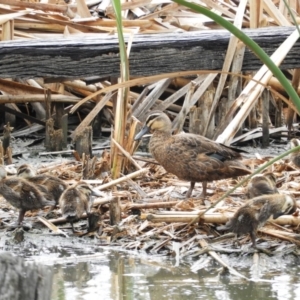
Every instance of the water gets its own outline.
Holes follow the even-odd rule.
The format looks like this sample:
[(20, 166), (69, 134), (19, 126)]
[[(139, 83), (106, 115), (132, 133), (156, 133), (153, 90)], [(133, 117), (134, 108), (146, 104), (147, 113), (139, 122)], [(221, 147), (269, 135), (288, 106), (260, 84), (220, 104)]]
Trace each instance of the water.
[[(62, 249), (55, 253), (49, 253), (50, 257), (45, 263), (52, 265), (54, 270), (52, 300), (78, 300), (93, 299), (114, 300), (118, 299), (151, 300), (170, 299), (174, 300), (209, 299), (228, 300), (267, 299), (277, 300), (292, 299), (300, 299), (300, 286), (298, 260), (295, 256), (290, 255), (285, 258), (279, 257), (270, 257), (260, 254), (259, 273), (253, 271), (252, 264), (253, 259), (252, 255), (221, 257), (239, 272), (245, 276), (258, 278), (257, 282), (247, 281), (243, 279), (229, 274), (225, 275), (220, 275), (221, 266), (208, 256), (202, 257), (206, 262), (206, 267), (196, 272), (191, 272), (191, 266), (195, 261), (191, 260), (180, 263), (180, 267), (175, 267), (175, 260), (157, 256), (151, 256), (144, 254), (130, 253), (103, 248), (99, 248), (96, 253), (90, 254), (88, 250), (84, 252), (81, 250), (75, 251), (71, 249)], [(38, 256), (33, 259), (38, 261)]]

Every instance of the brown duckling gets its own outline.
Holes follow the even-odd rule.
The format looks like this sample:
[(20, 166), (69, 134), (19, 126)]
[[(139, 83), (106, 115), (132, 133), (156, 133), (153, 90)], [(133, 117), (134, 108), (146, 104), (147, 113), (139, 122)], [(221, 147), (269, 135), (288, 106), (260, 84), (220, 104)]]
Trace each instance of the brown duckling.
[(259, 174), (255, 176), (252, 177), (248, 184), (246, 194), (249, 199), (260, 196), (261, 195), (266, 195), (277, 194), (279, 193), (276, 187), (276, 176), (272, 173), (269, 172), (264, 174)]
[(92, 203), (90, 196), (102, 196), (102, 193), (92, 189), (90, 185), (82, 181), (81, 181), (76, 184), (66, 189), (62, 194), (59, 200), (59, 204), (62, 212), (63, 217), (65, 217), (71, 224), (73, 232), (75, 232), (73, 223), (81, 217), (84, 212), (89, 216), (90, 211)]
[(149, 150), (154, 157), (167, 171), (176, 175), (179, 179), (183, 180), (190, 181), (190, 187), (186, 195), (186, 199), (190, 197), (194, 188), (195, 182), (202, 182), (203, 188), (201, 196), (205, 198), (207, 182), (210, 181), (245, 175), (252, 173), (240, 162), (241, 156), (240, 152), (244, 151), (226, 146), (199, 135), (187, 133), (172, 135), (172, 125), (168, 116), (165, 113), (160, 112), (153, 113), (148, 116), (144, 125), (140, 132), (135, 136), (135, 140), (139, 139), (146, 133), (153, 133), (149, 145)]
[(39, 189), (44, 193), (46, 193), (46, 199), (50, 199), (55, 201), (55, 206), (51, 207), (50, 211), (54, 209), (58, 203), (60, 197), (64, 190), (66, 190), (68, 186), (64, 181), (57, 177), (46, 174), (42, 175), (36, 175), (35, 171), (31, 166), (27, 164), (22, 164), (24, 165), (19, 166), (17, 172), (18, 177), (24, 178), (25, 179), (32, 183)]
[[(300, 150), (297, 151), (293, 152), (289, 155), (289, 157), (290, 161), (298, 168), (300, 168)], [(292, 140), (291, 138), (290, 145), (291, 149), (296, 147), (299, 146), (300, 146), (300, 141), (298, 139), (294, 138)]]
[(289, 195), (275, 194), (271, 195), (264, 195), (254, 198), (250, 200), (244, 205), (238, 209), (232, 218), (223, 226), (216, 227), (219, 230), (227, 230), (232, 232), (236, 234), (236, 238), (240, 235), (249, 233), (252, 241), (252, 245), (255, 249), (256, 245), (256, 235), (257, 229), (263, 226), (272, 215), (274, 220), (275, 219), (282, 215), (287, 214), (293, 214), (297, 209), (296, 202), (294, 198)]
[(0, 194), (13, 206), (19, 209), (18, 226), (22, 223), (26, 211), (34, 209), (39, 209), (45, 206), (53, 206), (56, 202), (47, 200), (44, 194), (31, 183), (24, 179), (16, 177), (7, 178), (7, 174), (4, 166), (0, 165)]

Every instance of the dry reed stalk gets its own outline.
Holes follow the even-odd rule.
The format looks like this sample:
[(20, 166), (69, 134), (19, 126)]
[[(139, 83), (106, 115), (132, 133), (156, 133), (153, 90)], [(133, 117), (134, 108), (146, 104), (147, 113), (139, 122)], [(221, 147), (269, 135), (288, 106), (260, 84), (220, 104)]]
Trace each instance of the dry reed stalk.
[(261, 22), (262, 18), (263, 10), (263, 6), (262, 1), (251, 0), (249, 1), (250, 11), (250, 28), (256, 28), (260, 27)]
[[(115, 120), (113, 135), (114, 138), (119, 144), (124, 145), (125, 143), (125, 133), (127, 118), (127, 106), (124, 105), (124, 101), (125, 101), (127, 105), (127, 97), (124, 99), (125, 95), (125, 90), (121, 87), (118, 91), (117, 100), (115, 110), (115, 116), (114, 120)], [(112, 142), (111, 146), (112, 178), (114, 179), (118, 178), (122, 169), (124, 162), (124, 158), (119, 156), (119, 150)]]
[[(223, 130), (224, 126), (220, 127), (218, 132), (223, 132), (217, 137), (217, 142), (226, 144), (227, 146), (231, 141), (252, 108), (256, 102), (257, 99), (263, 90), (262, 86), (258, 85), (255, 82), (251, 81), (242, 92), (233, 105), (232, 109), (229, 112), (230, 116), (234, 114), (238, 107), (243, 103), (243, 105), (229, 125), (225, 124), (227, 127)], [(291, 48), (298, 39), (299, 35), (296, 29), (274, 53), (271, 58), (276, 65), (280, 64)], [(265, 64), (256, 74), (253, 79), (259, 80), (264, 84), (266, 84), (273, 74), (268, 70)]]
[[(0, 95), (0, 103), (17, 103), (36, 102), (44, 102), (45, 98), (43, 94), (30, 94), (26, 95)], [(51, 97), (51, 101), (54, 102), (75, 103), (79, 103), (77, 102), (81, 99), (75, 96), (70, 96), (54, 94)]]
[(136, 169), (141, 170), (142, 168), (132, 157), (121, 145), (114, 140), (114, 138), (111, 139), (111, 140), (124, 155), (136, 168)]
[(57, 227), (49, 220), (48, 220), (43, 217), (38, 217), (38, 220), (46, 226), (56, 234), (61, 234), (65, 236), (66, 237), (68, 237), (68, 235)]
[[(213, 258), (226, 269), (233, 275), (240, 277), (249, 281), (251, 280), (249, 279), (240, 273), (235, 270), (235, 269), (231, 267), (223, 261), (219, 255), (214, 251), (210, 250), (208, 250), (208, 254)], [(204, 239), (200, 239), (202, 240), (199, 240), (199, 244), (200, 244), (202, 248), (206, 248), (210, 246), (209, 245)]]
[[(131, 10), (135, 8), (139, 8), (140, 7), (145, 6), (151, 3), (151, 0), (137, 0), (139, 1), (130, 2), (126, 2), (121, 4), (121, 9), (124, 10)], [(112, 6), (108, 6), (106, 9), (106, 13), (109, 14), (113, 14), (114, 12), (113, 8)]]
[(290, 26), (292, 25), (289, 21), (275, 5), (272, 1), (273, 0), (264, 0), (263, 3), (263, 9), (268, 13), (270, 17), (274, 19), (277, 24), (281, 26)]
[[(222, 73), (218, 82), (218, 84), (210, 111), (208, 116), (208, 120), (206, 121), (206, 125), (203, 131), (202, 135), (206, 136), (207, 131), (212, 119), (218, 104), (225, 85), (228, 74), (224, 73)], [(236, 36), (232, 35), (230, 37), (228, 46), (222, 69), (223, 72), (228, 72), (233, 61), (234, 56), (239, 40)], [(246, 7), (248, 1), (246, 0), (242, 0), (239, 4), (238, 10), (236, 15), (234, 18), (234, 25), (241, 30), (243, 18)]]
[(161, 202), (143, 203), (141, 204), (133, 203), (126, 205), (125, 205), (124, 209), (128, 210), (135, 209), (152, 209), (165, 208), (169, 208), (174, 206), (179, 203), (177, 202), (179, 201), (171, 201), (169, 202)]
[[(285, 91), (283, 87), (280, 83), (277, 78), (273, 77), (270, 78), (272, 79), (270, 79), (268, 84), (274, 89), (277, 91), (282, 92), (284, 92)], [(300, 85), (296, 86), (298, 87), (295, 87), (296, 90), (299, 95), (300, 93)]]
[(155, 88), (145, 97), (143, 101), (140, 105), (134, 112), (134, 116), (143, 121), (145, 118), (149, 110), (154, 104), (155, 102), (162, 94), (169, 85), (172, 79), (168, 78), (167, 79), (163, 79), (156, 83)]
[(84, 90), (88, 91), (92, 93), (97, 91), (97, 87), (96, 86), (91, 84), (92, 85), (86, 85), (84, 81), (79, 80), (76, 80), (72, 81), (64, 81), (64, 83), (65, 85), (70, 87), (79, 88), (80, 90)]
[[(147, 219), (152, 222), (180, 222), (189, 223), (195, 219), (195, 214), (185, 214), (187, 215), (179, 214), (171, 214), (167, 215), (167, 214), (162, 215), (158, 214), (148, 214)], [(226, 223), (233, 215), (233, 213), (210, 213), (201, 216), (200, 222), (203, 223), (222, 224)], [(300, 225), (300, 218), (288, 215), (285, 215), (278, 218), (279, 219), (272, 220), (273, 223), (283, 226), (285, 225), (298, 226)], [(198, 215), (204, 212), (206, 210), (199, 210)]]
[(172, 126), (172, 127), (174, 134), (181, 132), (183, 128), (184, 122), (186, 117), (193, 105), (191, 102), (193, 94), (194, 94), (196, 86), (196, 83), (192, 81), (189, 89), (186, 94), (185, 98), (181, 111), (177, 115), (173, 121)]
[[(180, 98), (186, 94), (190, 88), (190, 87), (192, 83), (191, 81), (188, 81), (182, 88), (178, 90), (170, 96), (155, 107), (155, 110), (164, 111)], [(197, 85), (200, 85), (204, 80), (206, 76), (205, 75), (201, 75), (196, 78), (192, 81)]]
[(26, 9), (27, 8), (35, 9), (36, 10), (60, 12), (61, 13), (73, 15), (71, 13), (68, 5), (61, 5), (42, 3), (37, 3), (26, 2), (14, 0), (0, 0), (0, 4), (4, 4), (14, 6), (22, 7)]
[(85, 118), (71, 135), (72, 138), (76, 137), (76, 135), (82, 131), (85, 127), (89, 125), (96, 116), (101, 110), (108, 102), (111, 99), (112, 95), (111, 93), (107, 93), (96, 105), (95, 107)]
[(263, 228), (258, 230), (260, 232), (271, 236), (279, 239), (288, 241), (297, 245), (300, 246), (300, 242), (299, 240), (288, 236), (283, 232), (281, 232), (277, 230), (272, 230)]
[(106, 189), (123, 182), (127, 180), (128, 178), (132, 179), (134, 178), (142, 175), (149, 171), (149, 169), (148, 168), (144, 168), (142, 169), (137, 171), (129, 174), (117, 179), (111, 181), (111, 182), (101, 185), (97, 187), (95, 189), (102, 190)]
[(87, 5), (85, 1), (86, 0), (76, 0), (77, 6), (77, 13), (79, 16), (83, 18), (87, 18), (91, 17), (91, 14)]

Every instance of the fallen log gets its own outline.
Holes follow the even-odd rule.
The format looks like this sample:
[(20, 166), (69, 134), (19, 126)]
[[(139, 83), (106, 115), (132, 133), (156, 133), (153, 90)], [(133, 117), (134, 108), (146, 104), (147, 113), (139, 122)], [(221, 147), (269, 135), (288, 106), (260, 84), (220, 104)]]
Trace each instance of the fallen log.
[[(15, 77), (27, 78), (34, 77), (65, 78), (77, 78), (89, 76), (108, 76), (119, 77), (120, 68), (119, 45), (117, 36), (95, 34), (91, 35), (87, 34), (76, 38), (22, 40), (2, 41), (0, 51), (0, 78)], [(204, 30), (195, 32), (161, 34), (134, 35), (129, 61), (131, 76), (146, 76), (164, 73), (191, 70), (221, 70), (224, 62), (224, 53), (226, 53), (230, 36), (230, 32), (223, 30)], [(295, 29), (294, 27), (267, 27), (263, 28), (243, 30), (246, 34), (261, 46), (270, 56), (279, 46)], [(292, 69), (300, 67), (299, 51), (300, 41), (298, 41), (288, 54), (281, 65), (281, 69)], [(243, 63), (242, 71), (258, 70), (263, 63), (250, 51), (246, 49)], [(126, 42), (130, 38), (126, 36)]]

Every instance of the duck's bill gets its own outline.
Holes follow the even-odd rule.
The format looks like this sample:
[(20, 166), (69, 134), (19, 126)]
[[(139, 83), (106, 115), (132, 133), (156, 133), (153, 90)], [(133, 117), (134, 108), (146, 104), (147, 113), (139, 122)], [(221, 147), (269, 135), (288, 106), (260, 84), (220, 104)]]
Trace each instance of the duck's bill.
[(134, 139), (136, 142), (136, 140), (140, 140), (143, 136), (144, 135), (148, 133), (149, 133), (150, 128), (149, 127), (145, 125), (144, 127), (143, 125), (143, 127), (139, 133), (138, 132)]

